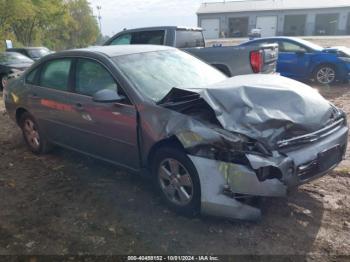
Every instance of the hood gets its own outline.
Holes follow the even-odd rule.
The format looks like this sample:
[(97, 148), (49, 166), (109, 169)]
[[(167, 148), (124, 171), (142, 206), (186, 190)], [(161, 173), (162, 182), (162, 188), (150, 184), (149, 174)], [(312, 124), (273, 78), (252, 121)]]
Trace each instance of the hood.
[(334, 47), (329, 47), (322, 50), (323, 52), (330, 53), (334, 53), (341, 52), (350, 57), (350, 49), (344, 46), (338, 46)]
[(232, 132), (239, 133), (263, 142), (271, 147), (275, 146), (277, 141), (307, 134), (318, 130), (334, 121), (335, 108), (327, 101), (315, 90), (308, 86), (299, 82), (284, 77), (273, 75), (253, 75), (247, 75), (230, 78), (222, 82), (199, 89), (185, 89), (198, 94), (209, 105), (214, 112), (217, 119), (224, 129)]
[(19, 70), (24, 70), (28, 68), (33, 64), (31, 63), (20, 63), (16, 64), (7, 64), (6, 66), (9, 68), (11, 68)]

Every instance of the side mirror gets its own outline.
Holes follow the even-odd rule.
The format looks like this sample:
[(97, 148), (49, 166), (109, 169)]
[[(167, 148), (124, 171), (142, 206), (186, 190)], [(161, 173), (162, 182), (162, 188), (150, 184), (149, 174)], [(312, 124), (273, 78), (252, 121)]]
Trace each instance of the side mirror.
[(108, 89), (104, 89), (97, 92), (93, 95), (93, 100), (94, 102), (103, 103), (108, 103), (119, 102), (125, 99), (125, 97), (118, 94), (117, 91)]

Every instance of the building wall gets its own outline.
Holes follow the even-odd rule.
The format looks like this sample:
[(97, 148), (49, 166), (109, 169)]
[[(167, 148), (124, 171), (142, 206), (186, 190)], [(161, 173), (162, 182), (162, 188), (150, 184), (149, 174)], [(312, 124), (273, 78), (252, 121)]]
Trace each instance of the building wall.
[(200, 28), (202, 19), (220, 19), (220, 32), (225, 32), (226, 36), (229, 31), (229, 18), (242, 17), (249, 17), (249, 22), (248, 31), (256, 27), (256, 21), (258, 16), (278, 16), (277, 29), (277, 35), (284, 35), (284, 15), (307, 15), (306, 20), (305, 31), (305, 35), (315, 35), (316, 18), (317, 14), (325, 14), (338, 13), (339, 15), (337, 26), (336, 35), (344, 35), (348, 34), (348, 19), (350, 11), (350, 7), (339, 9), (341, 8), (326, 9), (304, 10), (294, 10), (274, 11), (252, 12), (228, 13), (202, 14), (198, 14), (198, 25)]

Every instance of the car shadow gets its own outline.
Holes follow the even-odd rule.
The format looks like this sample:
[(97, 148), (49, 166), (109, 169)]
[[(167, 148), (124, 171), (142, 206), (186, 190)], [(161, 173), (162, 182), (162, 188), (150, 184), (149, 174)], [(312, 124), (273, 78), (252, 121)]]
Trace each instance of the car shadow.
[[(5, 180), (10, 179), (16, 182), (15, 188), (2, 188), (5, 202), (1, 202), (2, 214), (6, 218), (0, 226), (5, 231), (17, 239), (9, 242), (8, 254), (89, 254), (99, 255), (134, 254), (192, 254), (201, 255), (205, 254), (226, 255), (300, 255), (296, 261), (312, 251), (316, 238), (321, 227), (324, 210), (323, 202), (316, 192), (307, 191), (302, 188), (291, 192), (286, 199), (264, 198), (261, 204), (262, 219), (256, 222), (234, 221), (211, 217), (198, 216), (191, 218), (179, 215), (168, 209), (162, 202), (149, 180), (137, 175), (132, 175), (110, 164), (67, 150), (58, 148), (50, 154), (38, 157), (30, 153), (26, 148), (18, 130), (15, 129), (7, 143), (3, 145), (7, 156), (15, 164), (2, 175)], [(34, 242), (33, 247), (26, 247)]]
[[(205, 254), (228, 255), (232, 254), (247, 255), (299, 255), (296, 259), (300, 259), (311, 251), (317, 235), (320, 229), (323, 215), (323, 204), (314, 194), (300, 190), (294, 191), (285, 199), (266, 198), (262, 201), (261, 206), (263, 215), (261, 221), (254, 222), (236, 221), (231, 221), (219, 218), (199, 216), (191, 218), (179, 215), (168, 209), (162, 202), (149, 180), (136, 175), (131, 175), (109, 164), (63, 149), (59, 149), (47, 158), (61, 166), (48, 176), (42, 187), (47, 189), (47, 198), (56, 203), (55, 215), (59, 214), (60, 220), (57, 227), (49, 229), (51, 236), (61, 236), (57, 231), (64, 230), (63, 241), (69, 243), (67, 249), (70, 254), (86, 253), (93, 254), (127, 254), (131, 253), (154, 254)], [(90, 239), (90, 235), (99, 236), (95, 242)], [(46, 216), (50, 215), (50, 210), (47, 210)]]

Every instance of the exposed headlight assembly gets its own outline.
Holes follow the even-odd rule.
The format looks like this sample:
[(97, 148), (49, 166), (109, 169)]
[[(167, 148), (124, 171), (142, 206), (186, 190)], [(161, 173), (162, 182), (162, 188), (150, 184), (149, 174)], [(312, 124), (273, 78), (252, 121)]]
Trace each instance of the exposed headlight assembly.
[(350, 57), (340, 57), (338, 58), (347, 63), (350, 63)]
[(233, 133), (228, 134), (225, 132), (226, 134), (221, 133), (221, 139), (216, 141), (211, 141), (207, 143), (198, 144), (192, 147), (186, 148), (189, 153), (196, 156), (203, 157), (220, 161), (245, 165), (249, 165), (249, 161), (246, 157), (246, 154), (254, 154), (258, 155), (269, 156), (272, 154), (264, 145), (257, 141), (241, 135), (231, 134)]

